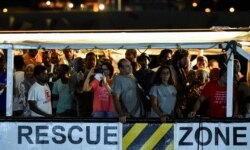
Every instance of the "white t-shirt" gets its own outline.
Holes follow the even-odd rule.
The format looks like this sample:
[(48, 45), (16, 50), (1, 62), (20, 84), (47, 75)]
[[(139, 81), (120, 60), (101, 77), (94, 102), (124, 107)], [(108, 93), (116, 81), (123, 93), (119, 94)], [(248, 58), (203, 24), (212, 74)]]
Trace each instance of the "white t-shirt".
[[(28, 93), (28, 100), (32, 101), (36, 101), (37, 103), (37, 107), (44, 112), (48, 114), (52, 114), (51, 96), (51, 92), (49, 86), (47, 84), (43, 85), (41, 85), (36, 82), (31, 86), (31, 87)], [(42, 116), (32, 111), (31, 112), (31, 116), (36, 117), (42, 117)]]
[(13, 99), (14, 99), (13, 102), (13, 110), (15, 111), (19, 110), (23, 110), (24, 107), (23, 107), (25, 99), (25, 95), (23, 95), (23, 94), (20, 88), (21, 88), (21, 84), (24, 80), (24, 71), (17, 71), (14, 73), (14, 77), (15, 87), (13, 87), (18, 89), (18, 95), (14, 96)]

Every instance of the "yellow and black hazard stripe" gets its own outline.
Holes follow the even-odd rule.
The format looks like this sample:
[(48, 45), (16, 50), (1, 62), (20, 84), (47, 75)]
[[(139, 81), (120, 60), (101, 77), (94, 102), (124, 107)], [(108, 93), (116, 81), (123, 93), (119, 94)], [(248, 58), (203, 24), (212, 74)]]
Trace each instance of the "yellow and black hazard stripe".
[(154, 149), (159, 150), (170, 150), (174, 149), (174, 144), (173, 146), (174, 138), (174, 131), (173, 124), (166, 124), (168, 123), (160, 124), (155, 124), (141, 123), (138, 123), (134, 124), (124, 124), (123, 127), (123, 150), (140, 150), (138, 149), (145, 150), (150, 150)]

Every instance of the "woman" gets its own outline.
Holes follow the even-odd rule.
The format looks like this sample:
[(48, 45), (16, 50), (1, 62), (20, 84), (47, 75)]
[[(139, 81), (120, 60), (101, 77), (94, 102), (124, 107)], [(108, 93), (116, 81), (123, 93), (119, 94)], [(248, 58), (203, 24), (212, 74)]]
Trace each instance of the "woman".
[[(114, 110), (113, 101), (111, 93), (111, 87), (110, 89), (114, 69), (110, 63), (103, 63), (100, 70), (97, 70), (93, 68), (90, 70), (84, 83), (83, 90), (84, 91), (88, 91), (92, 90), (94, 93), (93, 105), (93, 109), (92, 116), (96, 118), (110, 118), (114, 117)], [(96, 76), (94, 80), (90, 82), (90, 79), (92, 75)]]
[(176, 97), (177, 93), (176, 89), (173, 85), (170, 68), (167, 66), (163, 66), (161, 67), (160, 67), (156, 74), (153, 87), (151, 89), (149, 93), (151, 97), (152, 108), (151, 113), (151, 117), (159, 117), (161, 121), (162, 122), (166, 122), (167, 119), (169, 119), (169, 117), (173, 117), (176, 103)]
[(30, 88), (35, 82), (34, 71), (34, 67), (36, 67), (32, 64), (28, 64), (25, 68), (24, 73), (24, 80), (19, 86), (19, 98), (22, 99), (23, 109), (24, 110), (22, 115), (25, 117), (29, 117), (30, 115), (30, 111), (29, 106), (27, 102), (28, 92)]

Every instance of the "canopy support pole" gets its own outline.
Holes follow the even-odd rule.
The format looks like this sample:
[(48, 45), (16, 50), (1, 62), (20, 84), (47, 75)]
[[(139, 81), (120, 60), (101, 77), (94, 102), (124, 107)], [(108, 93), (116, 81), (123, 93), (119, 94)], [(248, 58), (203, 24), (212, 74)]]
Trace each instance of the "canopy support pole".
[[(236, 48), (236, 45), (233, 45), (233, 47), (230, 47), (227, 51), (227, 60), (228, 58), (227, 65), (227, 95), (226, 112), (226, 117), (232, 117), (233, 115), (233, 80), (234, 76), (233, 78), (234, 62), (234, 55), (233, 50), (234, 52), (233, 48)], [(236, 44), (235, 42), (234, 44)]]
[(14, 60), (13, 55), (13, 46), (11, 45), (9, 45), (7, 49), (8, 50), (7, 53), (7, 85), (6, 90), (7, 88), (6, 95), (6, 116), (12, 116), (13, 108), (13, 73), (14, 69), (13, 64)]

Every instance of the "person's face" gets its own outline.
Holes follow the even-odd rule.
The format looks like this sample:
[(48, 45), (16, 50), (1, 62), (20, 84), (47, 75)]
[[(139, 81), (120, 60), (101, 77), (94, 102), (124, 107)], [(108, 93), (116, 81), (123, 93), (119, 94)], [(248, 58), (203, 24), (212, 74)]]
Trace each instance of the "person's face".
[(107, 76), (109, 76), (110, 72), (107, 66), (106, 65), (102, 65), (102, 70), (104, 71), (104, 75)]
[(35, 57), (38, 52), (37, 50), (29, 50), (29, 54), (31, 57)]
[(190, 61), (189, 57), (183, 57), (180, 61), (180, 68), (188, 68), (190, 63)]
[(213, 62), (210, 67), (210, 69), (217, 68), (219, 68), (219, 64), (217, 62)]
[(50, 63), (50, 61), (48, 53), (43, 53), (42, 58), (42, 60), (45, 66), (48, 66)]
[(170, 75), (170, 70), (166, 68), (164, 69), (163, 69), (160, 75), (162, 82), (167, 83), (169, 81)]
[(65, 50), (63, 51), (65, 56), (67, 59), (67, 60), (71, 60), (75, 57), (74, 56), (73, 50), (67, 49), (69, 50)]
[(130, 62), (131, 61), (126, 60), (122, 62), (122, 66), (120, 71), (121, 71), (122, 74), (128, 75), (132, 73), (132, 66)]
[(32, 68), (30, 67), (28, 67), (25, 71), (25, 76), (29, 78), (33, 77), (33, 75), (34, 73)]
[(92, 69), (90, 68), (96, 67), (96, 57), (91, 55), (87, 57), (86, 60), (86, 68), (88, 69)]
[(205, 61), (197, 61), (197, 68), (199, 69), (203, 69), (207, 67), (205, 66), (207, 66)]
[(149, 63), (148, 59), (144, 57), (145, 58), (141, 58), (138, 62), (141, 66), (141, 68), (147, 68)]
[(57, 64), (59, 62), (59, 58), (57, 54), (53, 54), (52, 52), (51, 57), (51, 63), (53, 64)]
[(127, 51), (125, 54), (125, 58), (129, 60), (130, 61), (134, 61), (135, 59), (135, 54), (134, 56), (133, 52)]
[(172, 59), (172, 54), (170, 53), (166, 53), (165, 58), (164, 56), (165, 60), (169, 60)]
[(38, 82), (40, 82), (44, 83), (48, 82), (48, 75), (47, 70), (42, 71), (39, 75), (38, 74), (36, 78)]

